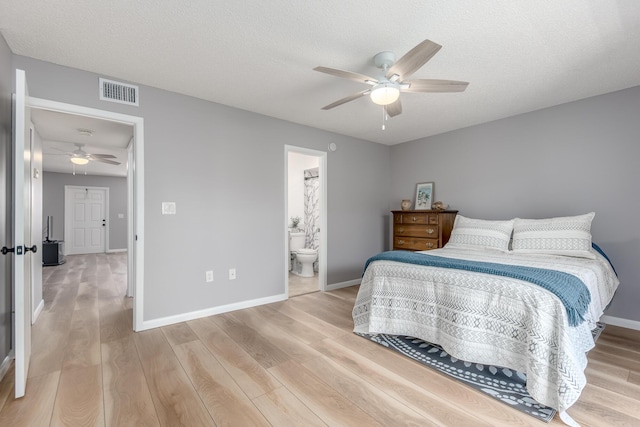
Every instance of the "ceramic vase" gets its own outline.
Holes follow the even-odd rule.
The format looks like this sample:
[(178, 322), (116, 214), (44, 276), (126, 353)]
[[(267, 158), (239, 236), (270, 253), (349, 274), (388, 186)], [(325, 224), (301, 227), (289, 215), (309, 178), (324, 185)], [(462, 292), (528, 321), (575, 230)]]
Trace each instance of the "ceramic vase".
[(411, 206), (411, 200), (409, 199), (403, 199), (401, 203), (401, 206), (402, 210), (410, 210)]

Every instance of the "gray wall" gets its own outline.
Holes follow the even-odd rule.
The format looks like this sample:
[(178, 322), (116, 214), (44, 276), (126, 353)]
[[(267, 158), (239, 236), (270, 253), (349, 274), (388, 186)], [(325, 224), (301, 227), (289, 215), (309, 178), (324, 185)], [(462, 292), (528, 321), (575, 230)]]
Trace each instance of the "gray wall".
[(402, 198), (414, 198), (416, 182), (435, 181), (435, 200), (442, 200), (465, 216), (488, 219), (539, 218), (597, 212), (592, 227), (593, 239), (610, 257), (619, 274), (621, 284), (607, 315), (640, 322), (640, 271), (637, 266), (640, 259), (640, 229), (637, 218), (640, 207), (638, 188), (640, 181), (640, 86), (620, 91), (394, 146), (391, 153), (391, 172), (392, 180), (389, 203), (391, 207), (399, 207)]
[[(12, 55), (3, 37), (0, 34), (0, 193), (0, 246), (11, 246), (9, 233), (11, 215), (7, 215), (7, 210), (11, 207), (10, 198), (11, 191), (7, 178), (10, 172), (7, 168), (11, 150), (11, 121), (12, 67), (11, 68)], [(11, 295), (10, 256), (0, 256), (0, 365), (10, 351), (11, 345)]]
[[(145, 249), (144, 320), (150, 320), (250, 300), (283, 294), (285, 283), (284, 144), (326, 151), (329, 142), (335, 142), (339, 150), (328, 153), (328, 231), (328, 284), (360, 278), (365, 260), (371, 255), (384, 249), (386, 243), (387, 211), (390, 177), (388, 170), (390, 147), (335, 134), (141, 85), (139, 108), (98, 100), (98, 75), (14, 55), (14, 66), (25, 70), (31, 96), (143, 117), (145, 137)], [(177, 215), (161, 215), (162, 201), (177, 202)], [(237, 281), (228, 281), (227, 269), (237, 268)], [(214, 283), (205, 283), (205, 270), (214, 270)]]
[[(43, 177), (43, 222), (46, 226), (46, 217), (52, 215), (54, 220), (53, 229), (53, 234), (49, 239), (54, 240), (64, 240), (64, 189), (65, 185), (96, 187), (104, 187), (109, 188), (109, 213), (108, 217), (109, 229), (109, 246), (106, 250), (119, 250), (127, 248), (127, 180), (123, 177), (99, 176), (77, 174), (77, 175), (49, 172), (44, 172)], [(124, 218), (118, 218), (118, 214), (124, 214)]]

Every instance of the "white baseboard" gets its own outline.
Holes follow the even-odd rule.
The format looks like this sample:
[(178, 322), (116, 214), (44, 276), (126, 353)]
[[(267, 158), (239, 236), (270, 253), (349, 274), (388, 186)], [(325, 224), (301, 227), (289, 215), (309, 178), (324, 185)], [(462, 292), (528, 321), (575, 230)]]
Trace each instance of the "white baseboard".
[(352, 286), (357, 285), (361, 283), (361, 279), (356, 279), (348, 281), (331, 284), (326, 286), (326, 291), (330, 291)]
[(637, 321), (628, 319), (620, 318), (604, 315), (600, 320), (606, 324), (627, 328), (629, 329), (640, 330), (640, 321)]
[(138, 329), (138, 331), (142, 331), (187, 321), (238, 310), (252, 307), (267, 304), (283, 301), (287, 299), (287, 294), (281, 294), (268, 297), (220, 306), (202, 310), (161, 318), (145, 321), (143, 321), (142, 328)]
[(4, 375), (8, 372), (11, 365), (11, 361), (13, 360), (13, 354), (12, 356), (13, 351), (11, 351), (5, 358), (0, 365), (0, 382), (4, 377)]
[(127, 249), (125, 248), (123, 249), (110, 249), (106, 250), (106, 253), (116, 253), (127, 252)]
[(34, 311), (33, 316), (32, 324), (35, 324), (44, 307), (44, 300), (41, 300), (40, 302)]

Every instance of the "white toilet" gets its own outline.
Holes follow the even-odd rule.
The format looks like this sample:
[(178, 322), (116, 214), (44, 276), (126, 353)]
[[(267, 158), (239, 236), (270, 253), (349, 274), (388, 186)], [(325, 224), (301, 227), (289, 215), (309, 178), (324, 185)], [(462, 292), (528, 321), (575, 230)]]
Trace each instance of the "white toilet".
[(304, 248), (305, 240), (305, 232), (289, 232), (289, 249), (291, 253), (296, 255), (291, 269), (293, 273), (302, 277), (314, 277), (314, 270), (313, 265), (318, 256), (316, 249)]

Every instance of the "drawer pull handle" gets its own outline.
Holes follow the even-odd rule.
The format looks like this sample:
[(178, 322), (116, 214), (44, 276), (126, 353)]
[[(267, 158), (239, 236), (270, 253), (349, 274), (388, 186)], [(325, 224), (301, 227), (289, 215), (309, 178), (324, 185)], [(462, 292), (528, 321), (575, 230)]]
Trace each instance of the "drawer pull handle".
[(404, 228), (400, 228), (399, 227), (398, 232), (404, 232)]
[(426, 246), (430, 248), (434, 247), (433, 246), (433, 243), (429, 242), (430, 243), (426, 243)]
[(398, 245), (404, 245), (405, 243), (405, 241), (403, 240), (398, 240)]
[(425, 231), (429, 234), (433, 234), (435, 232), (434, 229), (428, 229)]
[(416, 217), (414, 217), (416, 216), (412, 217), (412, 221), (415, 222), (416, 221)]

